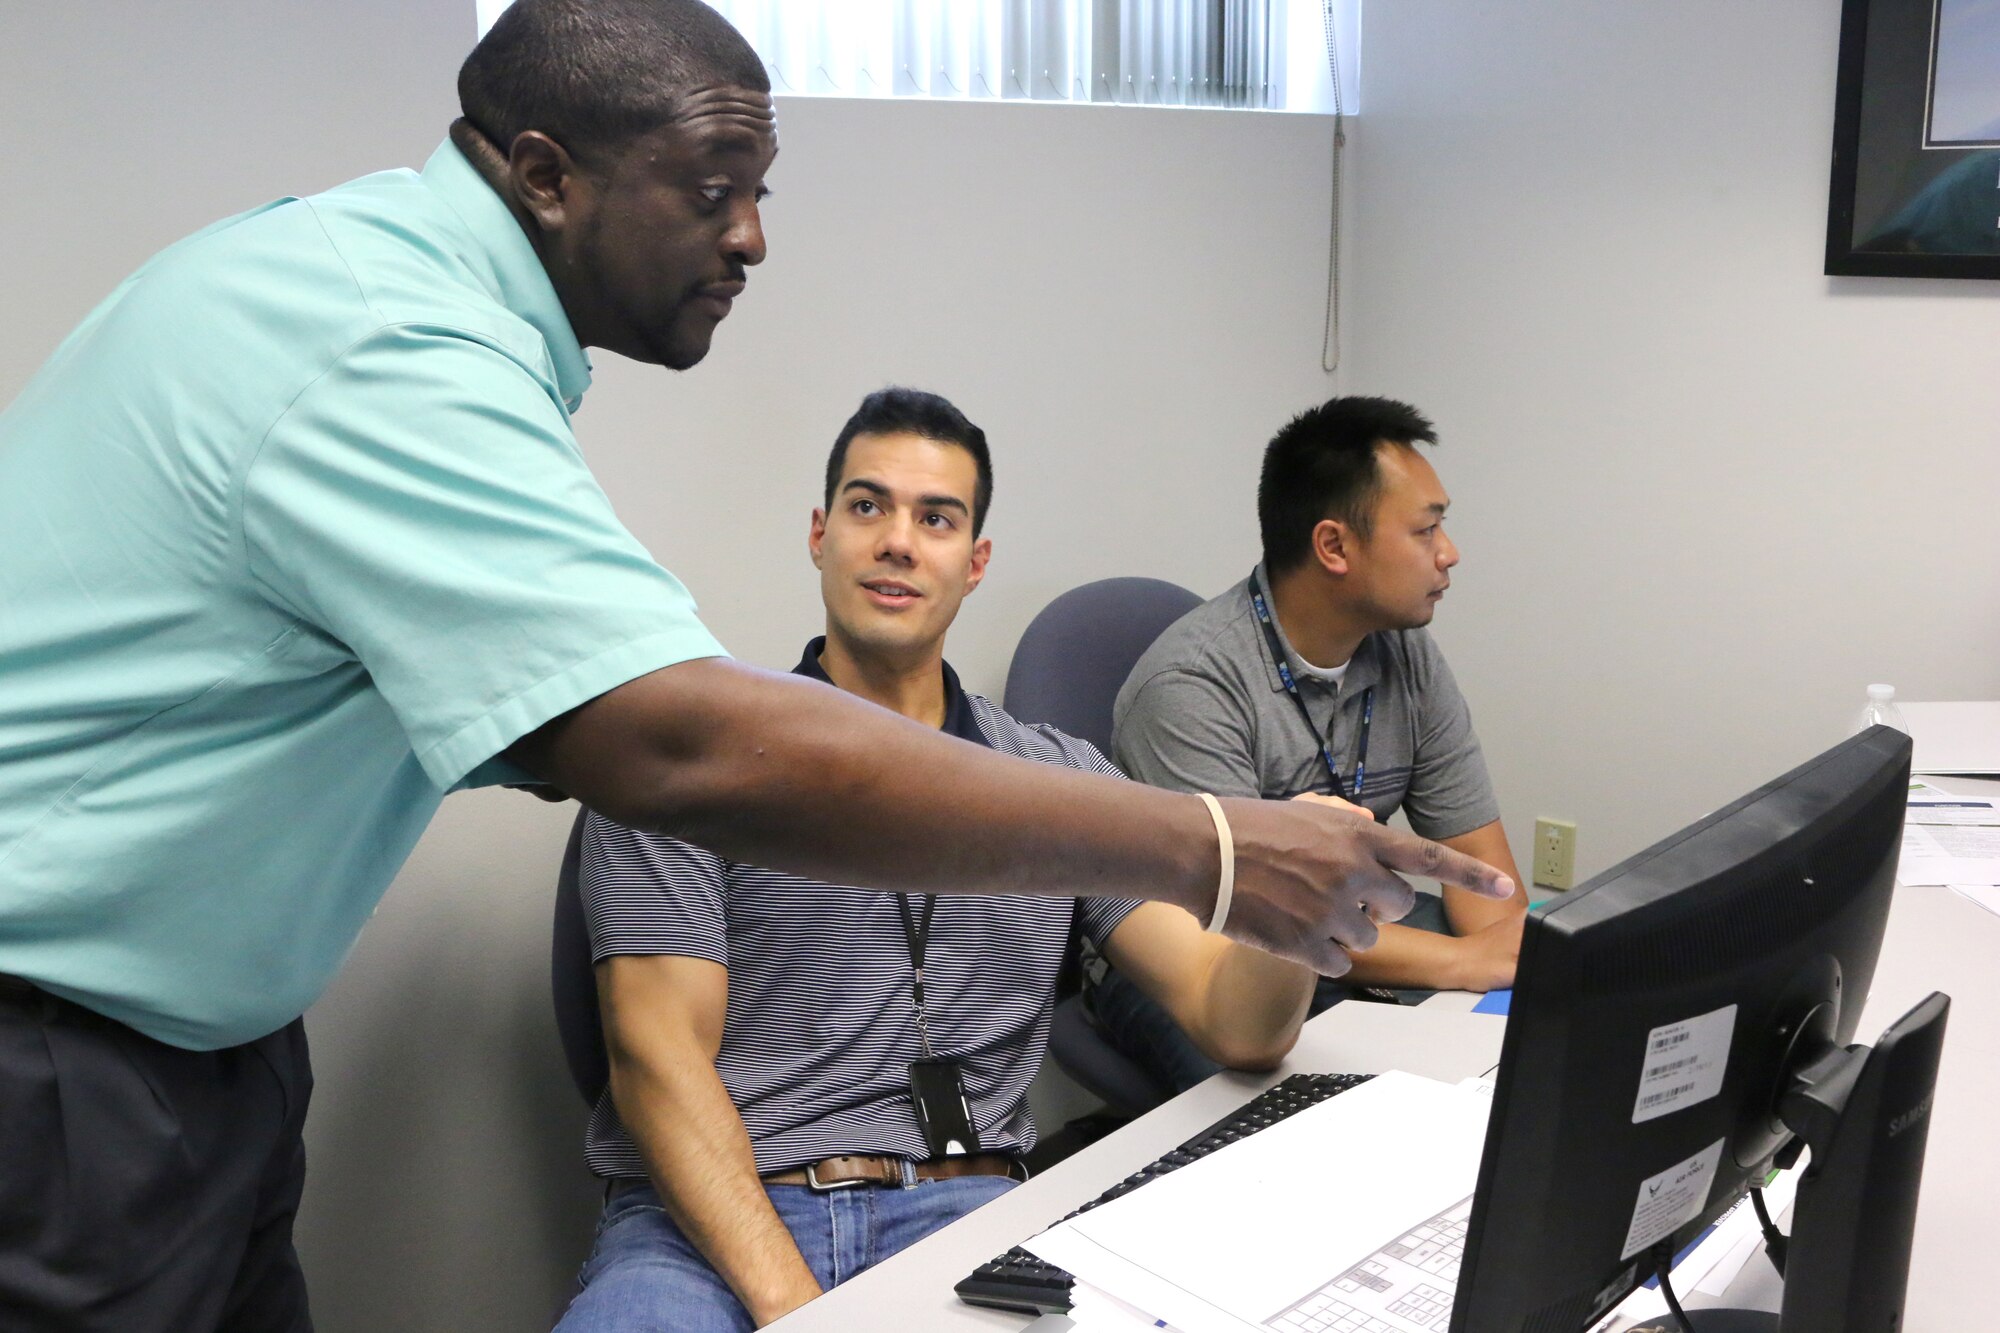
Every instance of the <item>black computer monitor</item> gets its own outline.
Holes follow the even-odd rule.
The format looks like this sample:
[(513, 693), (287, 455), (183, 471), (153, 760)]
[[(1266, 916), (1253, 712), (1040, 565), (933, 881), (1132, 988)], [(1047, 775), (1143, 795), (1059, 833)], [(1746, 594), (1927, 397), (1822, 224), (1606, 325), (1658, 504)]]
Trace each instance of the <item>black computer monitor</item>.
[[(1875, 726), (1529, 914), (1449, 1333), (1573, 1333), (1588, 1327), (1767, 1174), (1800, 1132), (1812, 1142), (1814, 1160), (1798, 1196), (1784, 1333), (1876, 1328), (1844, 1306), (1858, 1279), (1837, 1269), (1863, 1262), (1872, 1306), (1901, 1308), (1930, 1082), (1934, 1082), (1945, 1000), (1934, 996), (1879, 1046), (1871, 1069), (1865, 1048), (1848, 1048), (1872, 978), (1890, 904), (1907, 796), (1910, 738)], [(1801, 1310), (1840, 1311), (1839, 1318), (1815, 1323), (1793, 1310), (1796, 1287)], [(1838, 1290), (1806, 1293), (1801, 1266)]]

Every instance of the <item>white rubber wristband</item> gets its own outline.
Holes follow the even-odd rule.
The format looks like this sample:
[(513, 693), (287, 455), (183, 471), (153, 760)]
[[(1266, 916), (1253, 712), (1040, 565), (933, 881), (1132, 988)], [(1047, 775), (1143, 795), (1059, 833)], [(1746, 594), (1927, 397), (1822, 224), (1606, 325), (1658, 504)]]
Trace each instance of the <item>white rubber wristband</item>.
[(1217, 831), (1220, 860), (1220, 872), (1214, 908), (1206, 929), (1210, 933), (1223, 933), (1232, 903), (1235, 868), (1233, 837), (1226, 817), (1217, 799), (1209, 793), (1198, 793), (1208, 810)]

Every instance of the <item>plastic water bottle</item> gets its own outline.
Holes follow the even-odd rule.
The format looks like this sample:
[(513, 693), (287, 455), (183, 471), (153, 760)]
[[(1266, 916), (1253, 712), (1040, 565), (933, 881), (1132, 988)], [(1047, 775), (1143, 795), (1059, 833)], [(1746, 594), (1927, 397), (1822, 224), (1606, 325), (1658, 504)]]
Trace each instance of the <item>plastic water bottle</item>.
[(1894, 687), (1887, 684), (1872, 684), (1867, 687), (1867, 701), (1860, 712), (1853, 730), (1857, 734), (1873, 725), (1884, 725), (1907, 734), (1909, 729), (1900, 711), (1894, 703)]

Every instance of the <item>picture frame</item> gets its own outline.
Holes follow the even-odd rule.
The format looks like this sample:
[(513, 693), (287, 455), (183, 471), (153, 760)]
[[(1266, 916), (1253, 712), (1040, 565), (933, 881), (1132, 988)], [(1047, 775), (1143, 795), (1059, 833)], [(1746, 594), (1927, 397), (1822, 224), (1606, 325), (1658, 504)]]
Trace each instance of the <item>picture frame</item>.
[(1825, 274), (2000, 279), (2000, 4), (1990, 0), (1843, 0), (1825, 270)]

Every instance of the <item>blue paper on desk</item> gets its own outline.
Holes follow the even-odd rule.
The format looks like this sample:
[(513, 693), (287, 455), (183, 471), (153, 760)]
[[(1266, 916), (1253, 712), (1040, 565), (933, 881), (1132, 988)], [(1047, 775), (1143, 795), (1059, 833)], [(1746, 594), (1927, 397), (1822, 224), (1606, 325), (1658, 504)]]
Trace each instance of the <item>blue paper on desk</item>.
[(1512, 988), (1488, 991), (1474, 1006), (1473, 1012), (1507, 1015), (1510, 1011)]

